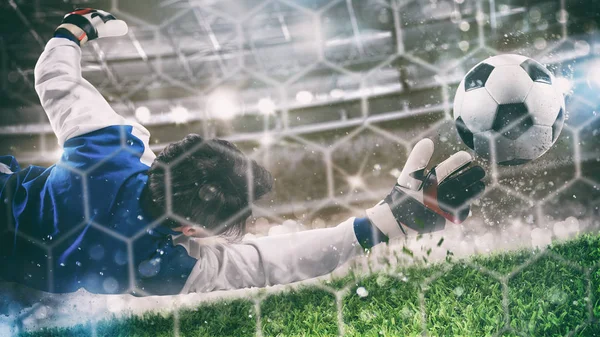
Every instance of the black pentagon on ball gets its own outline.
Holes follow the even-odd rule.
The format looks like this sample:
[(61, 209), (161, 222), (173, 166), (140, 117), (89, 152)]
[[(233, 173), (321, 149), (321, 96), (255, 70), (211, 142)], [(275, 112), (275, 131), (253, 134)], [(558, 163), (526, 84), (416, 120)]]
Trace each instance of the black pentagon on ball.
[(473, 134), (466, 125), (463, 120), (462, 117), (458, 117), (455, 122), (457, 131), (459, 135), (462, 140), (469, 148), (474, 149), (474, 141)]
[(544, 66), (532, 59), (528, 59), (519, 65), (526, 71), (531, 79), (535, 82), (550, 84), (552, 84), (551, 77), (551, 73)]
[(500, 133), (505, 137), (514, 140), (518, 138), (533, 126), (534, 122), (528, 111), (527, 106), (523, 103), (516, 103), (514, 104), (503, 104), (499, 105), (494, 120), (492, 127), (493, 130)]
[(552, 142), (554, 143), (557, 139), (561, 132), (564, 124), (564, 117), (565, 119), (563, 107), (561, 108), (557, 117), (555, 121), (552, 126)]
[(465, 77), (465, 91), (469, 91), (480, 88), (484, 87), (490, 75), (494, 69), (493, 66), (485, 63), (481, 63), (476, 67), (469, 72)]

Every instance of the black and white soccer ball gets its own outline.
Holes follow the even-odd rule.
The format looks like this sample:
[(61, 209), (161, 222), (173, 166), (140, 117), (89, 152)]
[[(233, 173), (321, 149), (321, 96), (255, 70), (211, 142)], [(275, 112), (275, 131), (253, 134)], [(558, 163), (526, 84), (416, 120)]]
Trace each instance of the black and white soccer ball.
[(526, 163), (539, 157), (551, 148), (559, 136), (563, 127), (566, 112), (563, 94), (555, 78), (549, 70), (535, 60), (521, 55), (507, 54), (488, 58), (471, 69), (461, 82), (457, 90), (454, 102), (454, 118), (458, 132), (464, 143), (476, 152), (479, 156), (490, 159), (501, 165), (518, 165)]

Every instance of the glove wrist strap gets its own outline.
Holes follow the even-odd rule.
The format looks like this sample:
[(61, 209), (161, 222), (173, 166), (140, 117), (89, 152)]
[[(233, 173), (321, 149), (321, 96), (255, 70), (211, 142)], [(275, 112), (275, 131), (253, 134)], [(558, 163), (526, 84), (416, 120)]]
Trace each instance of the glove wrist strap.
[(78, 42), (81, 47), (89, 40), (89, 36), (86, 32), (76, 25), (69, 23), (62, 23), (56, 30), (54, 35), (66, 35), (70, 34)]
[(385, 235), (389, 238), (393, 238), (397, 237), (401, 235), (406, 235), (406, 233), (402, 227), (402, 225), (398, 223), (393, 214), (388, 204), (384, 202), (382, 202), (377, 205), (371, 208), (366, 210), (367, 216), (372, 224), (376, 227)]

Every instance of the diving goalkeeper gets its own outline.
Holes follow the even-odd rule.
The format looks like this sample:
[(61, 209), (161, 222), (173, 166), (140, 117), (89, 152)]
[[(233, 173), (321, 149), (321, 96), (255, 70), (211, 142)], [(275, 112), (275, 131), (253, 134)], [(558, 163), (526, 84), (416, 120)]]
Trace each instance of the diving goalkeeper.
[[(484, 191), (484, 169), (471, 164), (472, 158), (467, 152), (459, 152), (427, 171), (433, 152), (433, 142), (427, 138), (416, 144), (391, 192), (362, 218), (351, 218), (334, 227), (241, 241), (236, 239), (244, 232), (252, 201), (260, 198), (272, 189), (272, 177), (267, 170), (245, 156), (231, 142), (215, 139), (208, 140), (193, 134), (168, 146), (157, 156), (150, 150), (148, 129), (118, 115), (101, 95), (81, 74), (81, 48), (90, 40), (127, 34), (127, 24), (102, 10), (80, 9), (66, 15), (42, 53), (35, 68), (35, 88), (63, 151), (60, 161), (48, 168), (32, 166), (22, 170), (13, 156), (0, 156), (0, 218), (2, 222), (0, 245), (1, 279), (45, 291), (54, 292), (72, 292), (82, 288), (93, 293), (126, 293), (138, 288), (147, 294), (162, 295), (285, 284), (326, 274), (372, 247), (393, 238), (441, 230), (449, 223), (460, 223), (468, 217), (470, 202)], [(214, 235), (230, 238), (220, 243), (199, 244), (196, 238)]]

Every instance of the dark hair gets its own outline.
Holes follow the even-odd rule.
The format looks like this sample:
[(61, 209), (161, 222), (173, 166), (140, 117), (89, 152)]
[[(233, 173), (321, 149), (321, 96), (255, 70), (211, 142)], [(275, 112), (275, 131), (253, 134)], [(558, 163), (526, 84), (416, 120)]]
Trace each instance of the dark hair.
[[(168, 192), (167, 179), (170, 183), (171, 205), (171, 212), (190, 222), (227, 238), (237, 239), (244, 233), (246, 220), (252, 213), (249, 207), (251, 202), (260, 198), (271, 190), (273, 181), (271, 174), (263, 167), (248, 158), (233, 144), (227, 141), (218, 139), (205, 140), (197, 134), (190, 134), (180, 141), (169, 145), (159, 154), (148, 171), (148, 181), (140, 200), (144, 210), (156, 218), (165, 214), (167, 210)], [(186, 224), (169, 217), (165, 224), (170, 227), (176, 227)]]

